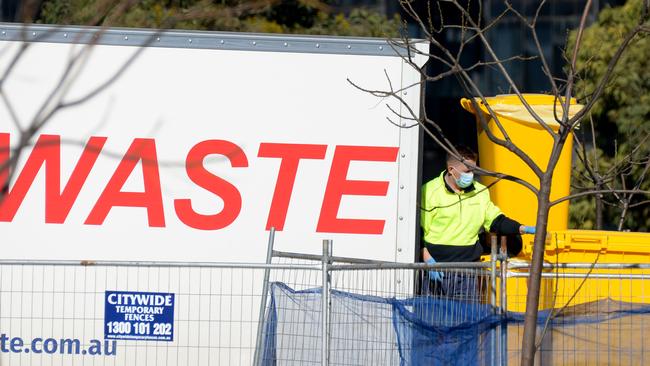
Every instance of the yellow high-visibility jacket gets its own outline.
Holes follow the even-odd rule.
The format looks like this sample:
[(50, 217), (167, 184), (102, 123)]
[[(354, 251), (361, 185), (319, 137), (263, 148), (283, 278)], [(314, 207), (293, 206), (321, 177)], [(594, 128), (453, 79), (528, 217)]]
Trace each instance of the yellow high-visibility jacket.
[(425, 184), (422, 189), (421, 196), (421, 224), (424, 236), (424, 241), (429, 244), (456, 246), (472, 246), (477, 243), (479, 230), (482, 226), (488, 232), (493, 221), (502, 214), (501, 210), (491, 202), (489, 192), (485, 186), (475, 181), (472, 185), (460, 193), (456, 193), (445, 183), (444, 178), (445, 170), (441, 175)]

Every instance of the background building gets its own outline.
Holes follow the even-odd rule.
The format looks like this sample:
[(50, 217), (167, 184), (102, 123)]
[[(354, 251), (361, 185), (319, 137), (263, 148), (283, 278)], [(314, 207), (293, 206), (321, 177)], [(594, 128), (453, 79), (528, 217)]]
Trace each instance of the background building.
[(0, 21), (7, 22), (11, 22), (15, 21), (19, 18), (18, 15), (18, 11), (20, 0), (0, 0)]

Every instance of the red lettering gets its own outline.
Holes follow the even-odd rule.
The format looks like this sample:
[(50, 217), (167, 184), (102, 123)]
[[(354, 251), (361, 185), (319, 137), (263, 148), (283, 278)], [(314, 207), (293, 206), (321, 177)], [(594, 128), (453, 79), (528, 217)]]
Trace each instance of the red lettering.
[[(50, 194), (46, 192), (46, 223), (64, 223), (72, 206), (76, 200), (80, 191), (88, 177), (90, 172), (98, 158), (107, 139), (106, 137), (91, 137), (85, 147), (80, 158), (73, 171), (68, 182), (62, 192), (58, 195), (59, 186)], [(60, 181), (56, 178), (55, 182)], [(52, 193), (57, 192), (56, 196)]]
[(180, 220), (189, 227), (202, 230), (217, 230), (228, 226), (238, 217), (242, 203), (241, 195), (237, 188), (227, 181), (209, 172), (203, 165), (203, 161), (208, 155), (217, 154), (227, 156), (232, 167), (248, 167), (248, 162), (245, 154), (240, 147), (230, 142), (222, 140), (208, 140), (195, 145), (187, 155), (186, 164), (186, 171), (189, 178), (197, 185), (222, 198), (224, 206), (222, 210), (216, 214), (206, 215), (197, 213), (193, 210), (191, 199), (178, 199), (174, 200), (175, 211)]
[[(7, 193), (0, 205), (0, 221), (12, 221), (18, 209), (22, 203), (34, 180), (43, 165), (45, 165), (45, 223), (64, 223), (67, 216), (101, 151), (106, 140), (106, 137), (91, 137), (85, 147), (63, 191), (60, 190), (61, 181), (60, 176), (60, 136), (54, 135), (41, 135), (35, 144), (24, 166), (11, 190), (7, 189)], [(0, 160), (5, 165), (9, 158), (9, 134), (0, 134)], [(8, 165), (0, 175), (0, 182), (2, 186), (8, 185), (7, 179), (8, 175)]]
[(299, 164), (301, 159), (324, 159), (328, 145), (298, 144), (262, 143), (258, 153), (258, 157), (281, 158), (281, 163), (276, 184), (267, 222), (266, 229), (268, 230), (273, 226), (279, 231), (283, 230), (284, 225)]
[[(112, 208), (116, 206), (129, 207), (142, 207), (147, 209), (149, 227), (165, 227), (165, 221), (156, 148), (154, 139), (145, 139), (135, 138), (96, 203), (85, 222), (88, 225), (101, 225)], [(144, 186), (144, 192), (123, 192), (121, 189), (136, 166), (141, 161)]]
[(393, 147), (337, 146), (335, 152), (325, 193), (316, 232), (365, 234), (382, 234), (386, 220), (356, 219), (338, 219), (338, 212), (343, 195), (386, 196), (389, 183), (385, 181), (363, 181), (347, 180), (347, 175), (351, 161), (362, 161), (395, 162), (399, 148)]
[(9, 169), (10, 135), (7, 133), (0, 133), (0, 207), (5, 196), (8, 192), (8, 177)]

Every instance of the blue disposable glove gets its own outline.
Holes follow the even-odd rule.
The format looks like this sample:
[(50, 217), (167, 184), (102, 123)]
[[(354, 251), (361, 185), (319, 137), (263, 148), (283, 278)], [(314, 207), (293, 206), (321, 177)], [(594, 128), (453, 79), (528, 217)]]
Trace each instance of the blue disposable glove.
[[(443, 274), (443, 273), (433, 270), (429, 270), (428, 272), (429, 278), (430, 280), (441, 281), (444, 275)], [(435, 259), (431, 257), (426, 262), (426, 263), (431, 265), (436, 263)]]
[(522, 233), (525, 234), (534, 234), (536, 233), (536, 229), (535, 226), (522, 226)]

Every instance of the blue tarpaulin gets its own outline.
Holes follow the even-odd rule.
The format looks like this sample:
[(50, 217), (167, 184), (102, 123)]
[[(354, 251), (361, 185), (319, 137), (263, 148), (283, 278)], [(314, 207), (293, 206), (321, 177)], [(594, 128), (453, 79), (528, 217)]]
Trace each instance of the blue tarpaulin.
[[(432, 296), (420, 296), (404, 299), (388, 298), (355, 294), (333, 290), (330, 297), (329, 360), (331, 365), (344, 364), (375, 365), (379, 364), (402, 365), (478, 365), (489, 364), (495, 357), (498, 335), (495, 329), (512, 329), (523, 325), (524, 314), (511, 312), (504, 316), (497, 314), (492, 306), (478, 302), (464, 301)], [(270, 288), (270, 300), (265, 319), (262, 356), (264, 365), (302, 364), (319, 363), (321, 358), (321, 288), (296, 291), (281, 283), (273, 283)], [(650, 305), (619, 302), (607, 300), (570, 307), (559, 313), (544, 311), (539, 312), (539, 323), (543, 325), (552, 314), (551, 329), (565, 328), (559, 335), (575, 340), (579, 335), (571, 335), (571, 329), (589, 334), (589, 329), (580, 329), (577, 325), (607, 324), (608, 330), (615, 319), (619, 321), (634, 316), (644, 317), (650, 314)], [(566, 339), (556, 335), (559, 342), (566, 343)]]

